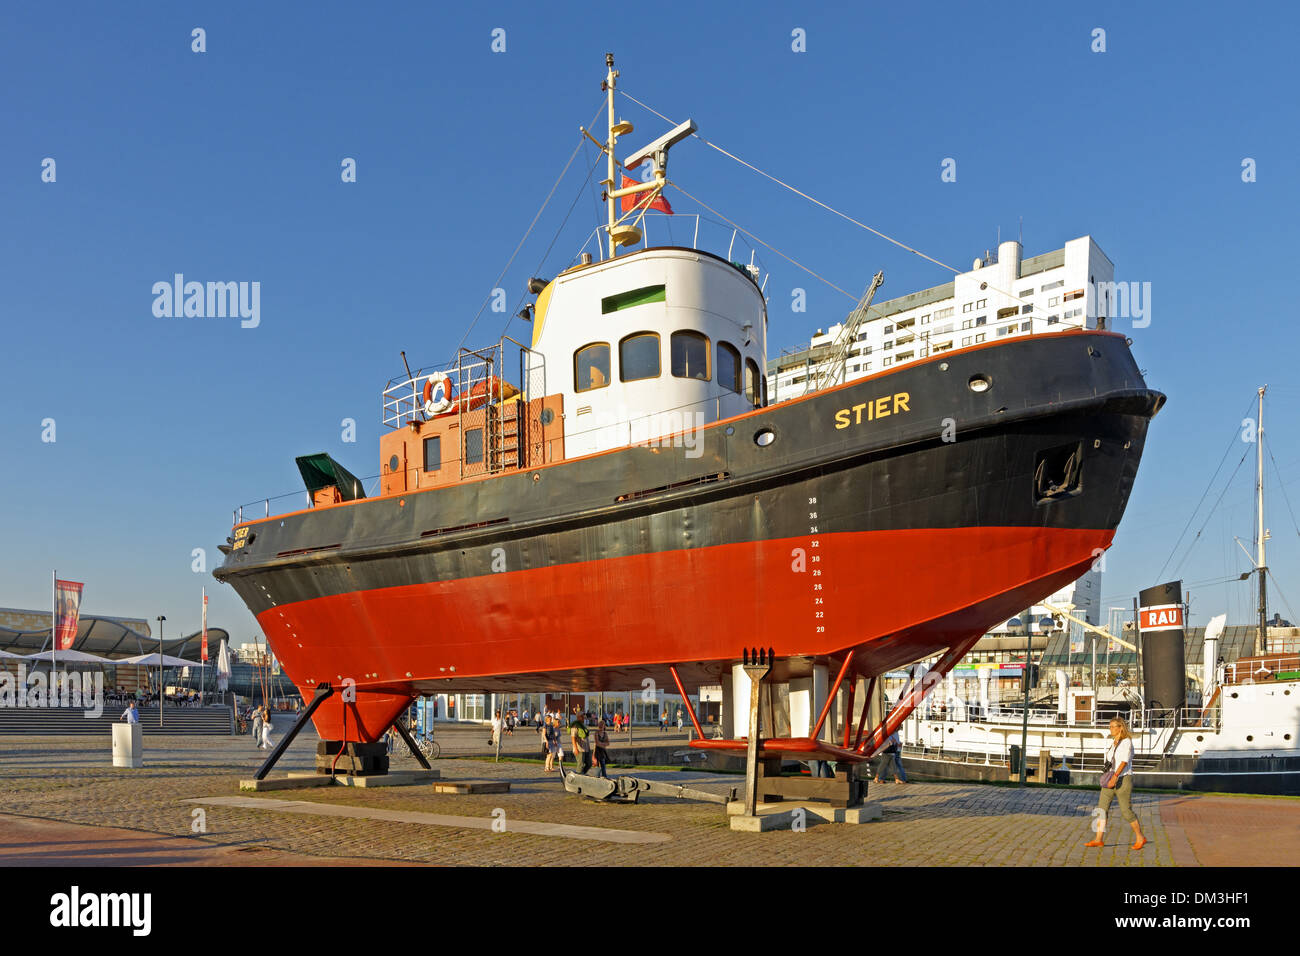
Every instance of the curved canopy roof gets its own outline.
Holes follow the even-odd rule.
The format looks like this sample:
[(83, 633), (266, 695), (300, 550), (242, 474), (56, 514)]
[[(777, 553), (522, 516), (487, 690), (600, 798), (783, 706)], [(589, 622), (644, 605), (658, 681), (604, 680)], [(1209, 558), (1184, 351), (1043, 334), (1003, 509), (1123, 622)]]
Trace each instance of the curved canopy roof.
[[(71, 649), (111, 659), (119, 659), (159, 652), (159, 640), (134, 628), (127, 619), (92, 616), (81, 616), (76, 638)], [(50, 648), (50, 629), (20, 630), (0, 625), (0, 650), (19, 655), (27, 655)], [(167, 655), (197, 661), (200, 655), (201, 631), (189, 635), (163, 639), (162, 651)], [(215, 661), (216, 651), (222, 639), (229, 639), (228, 631), (211, 625), (208, 629), (210, 658)]]

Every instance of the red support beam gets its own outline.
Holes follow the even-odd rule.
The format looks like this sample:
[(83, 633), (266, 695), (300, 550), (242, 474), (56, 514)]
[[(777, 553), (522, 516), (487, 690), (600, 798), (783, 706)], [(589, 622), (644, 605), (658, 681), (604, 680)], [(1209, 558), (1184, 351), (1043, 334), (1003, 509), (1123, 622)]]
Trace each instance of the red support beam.
[(834, 699), (854, 657), (855, 649), (851, 649), (848, 653), (832, 687), (828, 691), (826, 699), (811, 736), (813, 740), (820, 739), (820, 733)]
[(859, 721), (855, 737), (853, 743), (855, 749), (859, 747), (862, 742), (865, 726), (869, 716), (870, 710), (879, 676), (879, 674), (871, 678), (867, 691), (862, 714)]
[(687, 711), (699, 739), (703, 741), (704, 737), (701, 727), (694, 709), (685, 691), (677, 671), (675, 665), (669, 665), (669, 669), (679, 693), (682, 698)]
[(974, 645), (983, 634), (979, 633), (951, 646), (940, 658), (932, 669), (918, 682), (914, 681), (906, 693), (881, 723), (855, 748), (870, 757), (883, 745), (884, 741), (896, 731), (931, 689)]
[(847, 709), (844, 722), (844, 729), (843, 748), (849, 749), (852, 721), (852, 715), (855, 698), (856, 688), (856, 678), (850, 682), (848, 689), (848, 696)]

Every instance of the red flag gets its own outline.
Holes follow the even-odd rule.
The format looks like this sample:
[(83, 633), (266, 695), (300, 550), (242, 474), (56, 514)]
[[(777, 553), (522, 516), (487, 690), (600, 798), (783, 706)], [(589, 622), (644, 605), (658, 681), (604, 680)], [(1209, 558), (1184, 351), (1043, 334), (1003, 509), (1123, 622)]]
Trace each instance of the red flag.
[(208, 640), (207, 618), (208, 598), (204, 592), (202, 600), (202, 629), (201, 652), (201, 660), (205, 662), (209, 659)]
[[(657, 194), (653, 200), (645, 205), (645, 197), (651, 194), (649, 190), (642, 193), (629, 194), (621, 197), (621, 211), (626, 212), (636, 207), (661, 211), (669, 215), (675, 214), (666, 198), (661, 193)], [(623, 175), (622, 180), (623, 189), (638, 184), (638, 181)]]
[(55, 646), (60, 650), (71, 649), (76, 638), (79, 621), (79, 607), (84, 583), (60, 580), (55, 581), (56, 594), (55, 625)]

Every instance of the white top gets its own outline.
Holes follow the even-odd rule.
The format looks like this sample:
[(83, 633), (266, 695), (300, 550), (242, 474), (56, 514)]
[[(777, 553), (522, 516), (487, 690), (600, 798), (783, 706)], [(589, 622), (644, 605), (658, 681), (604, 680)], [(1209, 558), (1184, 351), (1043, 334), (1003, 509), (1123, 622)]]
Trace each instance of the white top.
[(1111, 762), (1112, 769), (1117, 768), (1121, 762), (1125, 764), (1121, 776), (1130, 776), (1133, 769), (1133, 745), (1131, 737), (1117, 742), (1111, 740), (1108, 745), (1105, 754), (1106, 761)]

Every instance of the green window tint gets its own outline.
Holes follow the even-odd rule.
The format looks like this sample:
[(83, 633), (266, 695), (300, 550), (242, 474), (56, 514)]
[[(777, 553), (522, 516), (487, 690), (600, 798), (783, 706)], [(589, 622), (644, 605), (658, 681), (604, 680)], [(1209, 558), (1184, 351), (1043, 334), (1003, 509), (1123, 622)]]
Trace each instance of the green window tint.
[(659, 337), (656, 333), (644, 332), (634, 334), (623, 339), (620, 344), (620, 377), (623, 382), (657, 378), (660, 374), (660, 360)]
[(658, 285), (638, 289), (602, 298), (602, 314), (607, 314), (624, 309), (655, 302), (665, 302), (665, 285)]
[(672, 333), (670, 341), (671, 359), (671, 372), (674, 377), (690, 378), (708, 381), (710, 377), (709, 366), (709, 339), (701, 333), (690, 331), (679, 331)]

